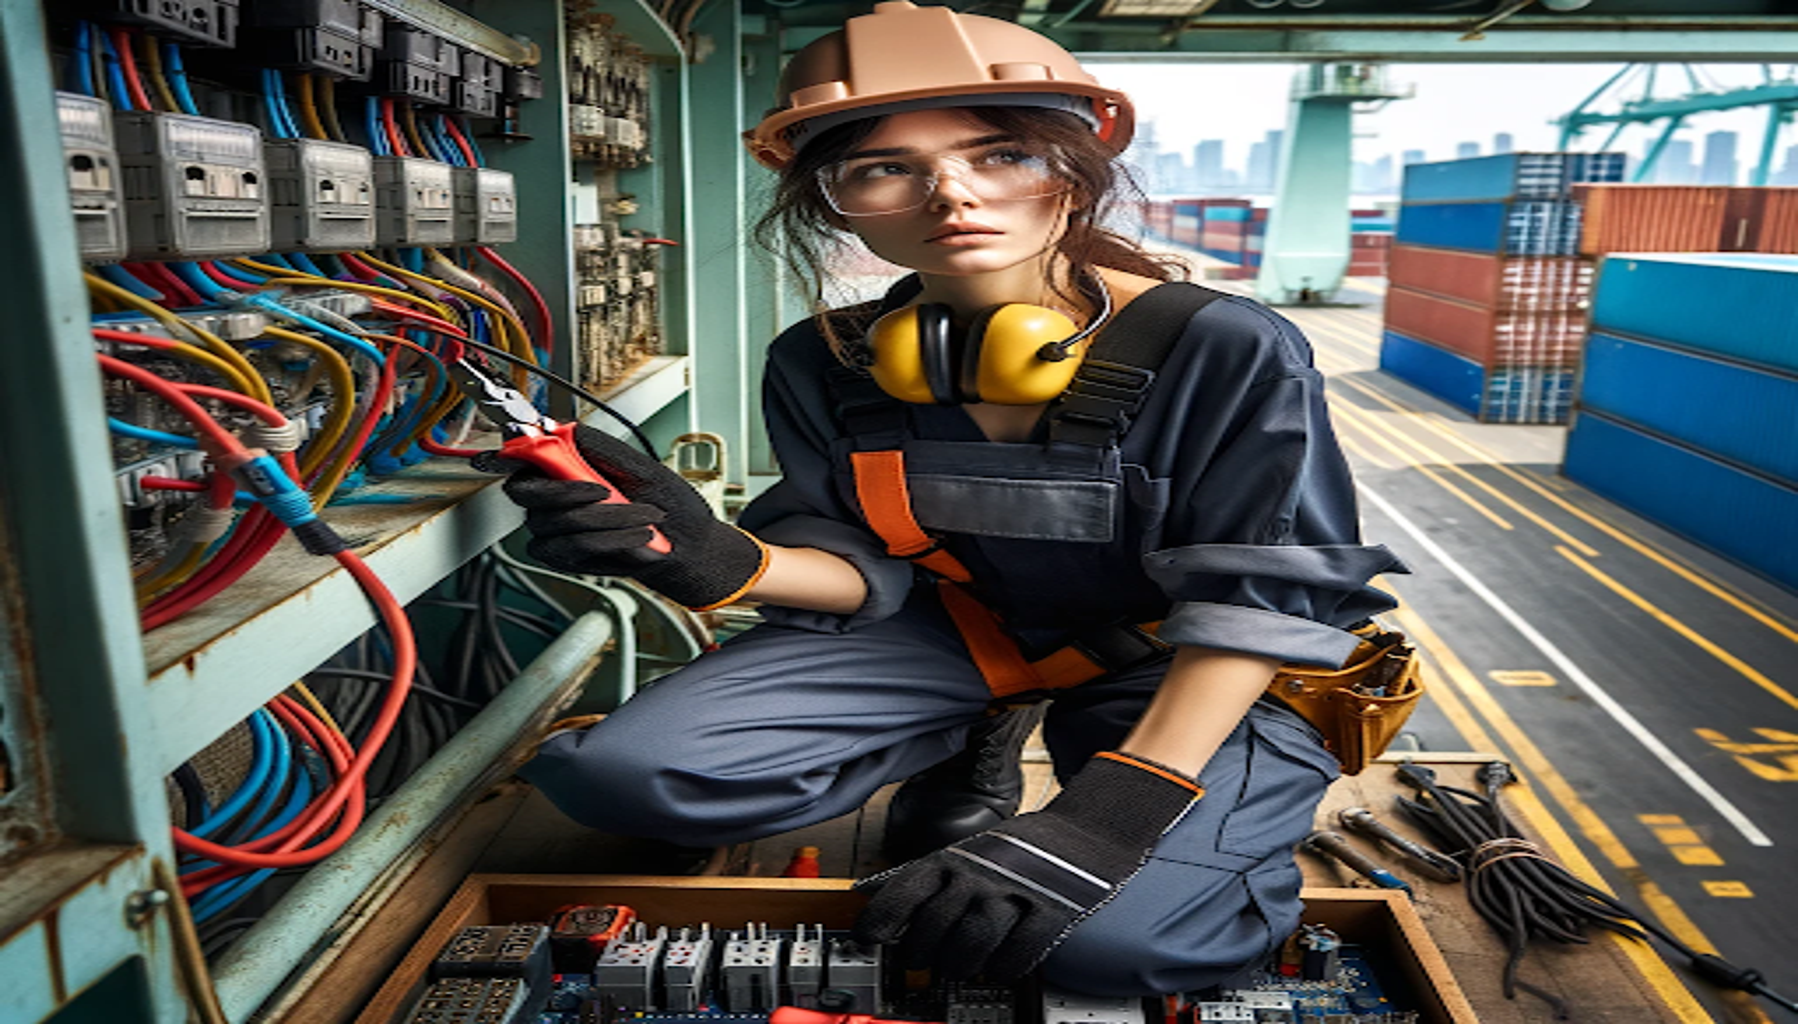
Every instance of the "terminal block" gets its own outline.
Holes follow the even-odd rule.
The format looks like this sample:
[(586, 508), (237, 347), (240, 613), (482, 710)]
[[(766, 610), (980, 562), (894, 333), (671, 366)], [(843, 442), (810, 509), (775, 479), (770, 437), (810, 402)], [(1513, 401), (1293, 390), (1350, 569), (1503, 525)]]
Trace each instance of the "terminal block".
[(693, 1012), (699, 1010), (705, 999), (715, 947), (710, 924), (702, 924), (698, 929), (684, 928), (668, 943), (664, 956), (663, 977), (665, 996), (661, 1009), (671, 1012)]
[(810, 929), (800, 924), (795, 931), (795, 936), (788, 949), (786, 974), (789, 1004), (808, 1009), (818, 1009), (818, 996), (825, 986), (826, 954), (826, 943), (823, 926), (819, 924)]
[(444, 948), (430, 967), (434, 978), (465, 977), (509, 977), (522, 979), (534, 992), (546, 991), (551, 973), (549, 954), (549, 929), (541, 925), (465, 926)]
[(838, 938), (830, 940), (826, 974), (829, 988), (834, 991), (844, 993), (853, 1000), (848, 1006), (832, 1008), (838, 1012), (861, 1014), (879, 1014), (883, 1009), (881, 997), (881, 946), (864, 946), (849, 939)]
[(514, 242), (517, 238), (517, 204), (514, 178), (511, 173), (487, 168), (454, 168), (456, 219), (456, 237), (459, 242), (487, 245)]
[(204, 257), (267, 253), (271, 245), (261, 131), (248, 124), (166, 112), (119, 112), (114, 115), (114, 126), (123, 174), (130, 256), (144, 258), (176, 256)]
[(773, 1010), (780, 1002), (780, 974), (784, 939), (770, 932), (767, 924), (750, 922), (743, 933), (733, 932), (723, 951), (720, 962), (720, 984), (724, 991), (727, 1007), (732, 1013), (765, 1012)]
[(442, 162), (415, 157), (377, 156), (374, 160), (377, 195), (377, 240), (380, 245), (443, 245), (457, 242), (452, 167)]
[(236, 46), (240, 4), (237, 0), (114, 0), (112, 4), (101, 3), (94, 5), (125, 20), (146, 25), (160, 33), (177, 37), (186, 42), (228, 48)]
[(370, 77), (376, 53), (383, 41), (384, 18), (379, 12), (356, 0), (258, 0), (248, 9), (247, 24), (257, 28), (266, 41), (265, 51), (275, 66), (323, 72), (364, 82)]
[(279, 250), (339, 251), (370, 248), (376, 242), (373, 156), (364, 148), (349, 144), (307, 139), (271, 140), (264, 144), (271, 206), (271, 231), (274, 247)]
[(125, 215), (120, 195), (121, 180), (119, 160), (113, 145), (111, 113), (103, 100), (71, 93), (56, 93), (59, 124), (81, 258), (89, 260), (117, 260), (126, 255)]
[(1148, 1024), (1143, 999), (1128, 997), (1103, 997), (1070, 992), (1045, 986), (1042, 995), (1042, 1024)]
[(667, 927), (659, 928), (652, 936), (640, 920), (627, 935), (613, 941), (594, 967), (593, 986), (596, 997), (610, 1000), (621, 1009), (641, 1011), (653, 1010), (657, 1007), (656, 984), (664, 952), (670, 938)]
[(526, 1012), (530, 994), (522, 979), (458, 977), (439, 980), (430, 986), (404, 1019), (404, 1024), (521, 1024), (528, 1019)]
[(957, 982), (948, 984), (945, 1024), (1014, 1024), (1016, 1017), (1013, 992), (1010, 986)]

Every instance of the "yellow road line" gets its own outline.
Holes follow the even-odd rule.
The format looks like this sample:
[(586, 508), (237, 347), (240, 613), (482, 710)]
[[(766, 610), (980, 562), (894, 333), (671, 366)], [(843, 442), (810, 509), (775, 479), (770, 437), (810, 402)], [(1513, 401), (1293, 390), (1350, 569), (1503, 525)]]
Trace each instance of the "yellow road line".
[[(1465, 698), (1501, 736), (1518, 762), (1561, 808), (1580, 831), (1635, 888), (1638, 896), (1667, 931), (1700, 952), (1715, 952), (1715, 947), (1677, 903), (1646, 875), (1637, 859), (1586, 803), (1464, 663), (1420, 617), (1403, 605), (1391, 613), (1408, 636), (1430, 652)], [(1665, 962), (1644, 944), (1618, 937), (1620, 946), (1683, 1021), (1712, 1021)], [(1568, 868), (1607, 892), (1612, 890), (1556, 823), (1543, 834)], [(1745, 993), (1738, 993), (1746, 1002), (1731, 999), (1732, 992), (1720, 995), (1758, 1024), (1772, 1024)]]
[(1462, 467), (1420, 441), (1396, 429), (1372, 414), (1343, 402), (1339, 408), (1352, 418), (1359, 417), (1398, 440), (1405, 442), (1427, 459), (1441, 465), (1474, 484), (1546, 532), (1589, 557), (1599, 557), (1599, 552), (1554, 525), (1510, 496), (1468, 472)]
[(1798, 698), (1774, 681), (1679, 619), (1666, 612), (1610, 576), (1592, 566), (1574, 553), (1557, 544), (1556, 551), (1583, 571), (1669, 629), (1692, 643), (1792, 708), (1798, 709)]
[[(1351, 418), (1347, 421), (1370, 440), (1391, 452), (1400, 459), (1401, 463), (1419, 472), (1504, 530), (1515, 529), (1509, 522), (1414, 458), (1388, 441), (1383, 436)], [(1333, 397), (1326, 395), (1332, 405), (1339, 404)]]
[(1750, 599), (1711, 579), (1700, 571), (1683, 564), (1650, 543), (1580, 508), (1543, 486), (1534, 473), (1514, 469), (1483, 448), (1461, 437), (1449, 428), (1432, 422), (1433, 414), (1400, 403), (1374, 388), (1355, 380), (1338, 378), (1337, 383), (1353, 388), (1394, 410), (1415, 415), (1412, 421), (1441, 436), (1577, 518), (1789, 640), (1798, 644), (1798, 631), (1758, 606)]
[(1361, 458), (1379, 468), (1391, 470), (1399, 468), (1387, 462), (1347, 436), (1339, 436), (1338, 441), (1346, 449), (1353, 452)]

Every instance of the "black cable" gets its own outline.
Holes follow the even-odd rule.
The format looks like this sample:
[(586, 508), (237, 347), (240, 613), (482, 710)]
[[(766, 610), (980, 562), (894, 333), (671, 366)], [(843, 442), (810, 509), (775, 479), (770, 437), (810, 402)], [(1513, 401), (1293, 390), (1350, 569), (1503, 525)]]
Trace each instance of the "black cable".
[[(359, 682), (391, 682), (391, 674), (372, 670), (326, 667), (322, 667), (305, 676), (309, 682), (315, 679), (326, 678)], [(475, 710), (481, 709), (483, 705), (456, 697), (438, 689), (415, 682), (412, 687), (412, 691), (448, 705)]]
[(1419, 792), (1419, 799), (1398, 799), (1400, 810), (1433, 834), (1462, 863), (1469, 902), (1506, 943), (1508, 953), (1503, 972), (1504, 993), (1510, 999), (1520, 987), (1553, 1006), (1557, 1019), (1570, 1019), (1565, 1001), (1515, 976), (1531, 939), (1542, 938), (1564, 943), (1586, 943), (1585, 928), (1596, 927), (1645, 941), (1652, 935), (1683, 956), (1694, 973), (1720, 987), (1754, 993), (1798, 1014), (1798, 1004), (1770, 989), (1759, 971), (1739, 967), (1714, 954), (1700, 953), (1614, 897), (1578, 879), (1523, 837), (1501, 806), (1500, 791), (1516, 778), (1509, 764), (1496, 760), (1481, 767), (1476, 776), (1486, 791), (1482, 794), (1436, 783), (1434, 770), (1413, 763), (1398, 768), (1399, 779)]
[(191, 762), (183, 762), (171, 774), (183, 801), (183, 827), (191, 829), (210, 815), (203, 781)]
[(637, 442), (651, 457), (661, 459), (655, 447), (637, 423), (620, 413), (608, 403), (576, 384), (549, 370), (497, 347), (462, 337), (452, 339), (458, 344), (466, 345), (515, 365), (543, 378), (573, 395), (579, 396), (606, 413), (629, 430)]
[[(502, 620), (550, 640), (559, 637), (566, 626), (528, 612), (501, 606), (494, 613)], [(478, 602), (431, 598), (418, 600), (414, 604), (466, 611), (479, 611), (485, 616), (489, 607)]]

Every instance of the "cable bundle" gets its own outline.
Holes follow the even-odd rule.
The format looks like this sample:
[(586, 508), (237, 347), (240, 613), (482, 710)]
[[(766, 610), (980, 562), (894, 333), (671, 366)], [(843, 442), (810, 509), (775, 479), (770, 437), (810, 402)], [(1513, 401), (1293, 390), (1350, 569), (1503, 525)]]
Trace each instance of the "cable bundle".
[(1592, 926), (1644, 941), (1654, 936), (1682, 955), (1694, 971), (1713, 984), (1759, 995), (1797, 1013), (1798, 1004), (1769, 990), (1758, 971), (1737, 967), (1715, 954), (1697, 952), (1613, 897), (1575, 877), (1522, 835), (1503, 810), (1499, 797), (1503, 787), (1516, 779), (1509, 764), (1497, 761), (1482, 766), (1475, 776), (1485, 788), (1484, 794), (1438, 784), (1433, 770), (1417, 764), (1403, 764), (1398, 770), (1399, 779), (1419, 792), (1419, 799), (1398, 799), (1398, 805), (1412, 820), (1430, 832), (1464, 867), (1466, 889), (1471, 905), (1500, 935), (1509, 950), (1502, 977), (1506, 998), (1514, 998), (1519, 987), (1553, 1006), (1557, 1020), (1572, 1019), (1566, 1001), (1517, 977), (1517, 970), (1531, 939), (1586, 944), (1585, 930)]

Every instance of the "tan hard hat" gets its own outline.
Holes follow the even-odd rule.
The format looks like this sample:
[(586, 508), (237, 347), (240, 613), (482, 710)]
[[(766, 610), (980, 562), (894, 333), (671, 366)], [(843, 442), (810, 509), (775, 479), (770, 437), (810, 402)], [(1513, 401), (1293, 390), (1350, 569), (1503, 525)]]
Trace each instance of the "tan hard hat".
[(920, 7), (906, 0), (877, 2), (872, 13), (848, 19), (844, 28), (814, 41), (794, 55), (781, 76), (781, 106), (743, 137), (757, 162), (774, 169), (782, 168), (795, 154), (789, 131), (803, 122), (838, 113), (957, 97), (1014, 97), (1013, 102), (1033, 95), (1058, 98), (1077, 97), (1090, 101), (1096, 133), (1116, 153), (1127, 147), (1133, 132), (1133, 107), (1125, 94), (1099, 85), (1067, 51), (1045, 36), (1006, 20), (960, 13), (943, 6)]

